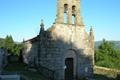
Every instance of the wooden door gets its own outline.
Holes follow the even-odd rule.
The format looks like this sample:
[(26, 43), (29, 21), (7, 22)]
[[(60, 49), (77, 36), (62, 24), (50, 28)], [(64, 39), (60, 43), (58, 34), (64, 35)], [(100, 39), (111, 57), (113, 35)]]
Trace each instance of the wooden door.
[(65, 71), (65, 80), (73, 80), (73, 58), (67, 58), (65, 61), (66, 68)]

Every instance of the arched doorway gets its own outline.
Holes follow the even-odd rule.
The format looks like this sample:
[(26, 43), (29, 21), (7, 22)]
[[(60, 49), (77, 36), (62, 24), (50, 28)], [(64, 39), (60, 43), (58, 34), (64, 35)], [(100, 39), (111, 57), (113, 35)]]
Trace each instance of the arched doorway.
[(65, 67), (66, 65), (65, 72), (65, 80), (73, 80), (73, 75), (74, 67), (73, 62), (73, 58), (66, 58), (65, 61)]
[(66, 51), (64, 57), (64, 80), (74, 80), (76, 76), (77, 64), (77, 60), (76, 51), (71, 49), (70, 49)]

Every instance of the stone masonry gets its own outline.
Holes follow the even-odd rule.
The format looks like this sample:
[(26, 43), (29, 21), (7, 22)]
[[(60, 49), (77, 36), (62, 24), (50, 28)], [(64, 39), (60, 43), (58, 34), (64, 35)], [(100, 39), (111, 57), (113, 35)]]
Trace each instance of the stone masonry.
[(7, 64), (7, 53), (6, 49), (2, 48), (0, 48), (0, 74), (2, 70)]
[[(93, 74), (94, 56), (94, 39), (93, 30), (91, 26), (90, 33), (86, 33), (84, 25), (82, 21), (82, 18), (80, 14), (80, 0), (57, 0), (57, 14), (56, 19), (54, 23), (49, 29), (45, 30), (44, 29), (44, 25), (42, 20), (40, 27), (41, 25), (41, 27), (39, 35), (38, 35), (34, 38), (24, 42), (23, 57), (24, 55), (24, 62), (29, 63), (34, 63), (34, 62), (40, 65), (53, 71), (54, 71), (54, 80), (68, 80), (66, 79), (72, 80), (78, 79), (84, 77), (91, 77)], [(66, 17), (66, 21), (65, 23), (64, 16), (64, 15), (68, 15)], [(75, 19), (73, 20), (72, 21), (72, 16)], [(70, 76), (70, 79), (69, 78)]]

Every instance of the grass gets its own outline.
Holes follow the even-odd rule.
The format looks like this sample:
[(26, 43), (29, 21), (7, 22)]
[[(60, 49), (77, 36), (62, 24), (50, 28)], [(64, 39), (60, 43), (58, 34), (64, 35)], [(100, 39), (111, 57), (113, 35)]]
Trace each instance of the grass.
[(116, 78), (108, 77), (105, 75), (98, 74), (94, 74), (94, 80), (116, 80)]
[[(23, 76), (21, 77), (25, 78), (22, 80), (45, 80), (38, 72), (33, 70), (29, 70), (28, 66), (25, 64), (20, 63), (16, 62), (17, 63), (11, 63), (7, 65), (4, 69), (4, 72), (11, 73), (17, 73), (21, 75)], [(94, 70), (94, 80), (118, 80), (116, 78), (118, 73), (120, 72), (118, 71), (110, 69), (112, 70), (110, 70), (99, 67), (96, 67), (95, 65)]]
[(38, 75), (40, 74), (36, 71), (29, 70), (26, 64), (16, 63), (12, 63), (8, 64), (4, 69), (4, 72), (9, 73), (7, 74), (11, 73), (12, 74), (17, 73), (23, 76), (21, 77), (26, 79), (24, 80), (44, 80), (41, 75)]

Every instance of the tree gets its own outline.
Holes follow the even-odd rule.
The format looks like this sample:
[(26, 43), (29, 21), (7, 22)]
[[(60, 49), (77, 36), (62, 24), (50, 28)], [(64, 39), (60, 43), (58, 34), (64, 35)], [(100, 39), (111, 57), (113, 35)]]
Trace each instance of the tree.
[(4, 39), (0, 38), (0, 48), (3, 47), (5, 47)]
[(100, 45), (96, 51), (95, 49), (95, 59), (96, 65), (104, 67), (113, 68), (115, 68), (120, 69), (120, 63), (119, 65), (120, 61), (120, 51), (115, 49), (114, 46), (115, 46), (112, 42), (106, 41), (104, 38), (102, 42)]
[(5, 48), (7, 49), (8, 53), (9, 53), (13, 54), (14, 52), (13, 48), (14, 50), (14, 43), (13, 39), (11, 35), (9, 36), (7, 35), (5, 39)]
[(105, 53), (109, 55), (111, 55), (115, 53), (114, 45), (115, 46), (112, 42), (106, 41), (104, 38), (101, 44), (98, 48), (100, 52)]
[(22, 48), (22, 44), (15, 43), (11, 35), (9, 36), (7, 35), (4, 41), (5, 45), (5, 47), (7, 50), (9, 54), (15, 55), (19, 56), (20, 55), (20, 51)]

